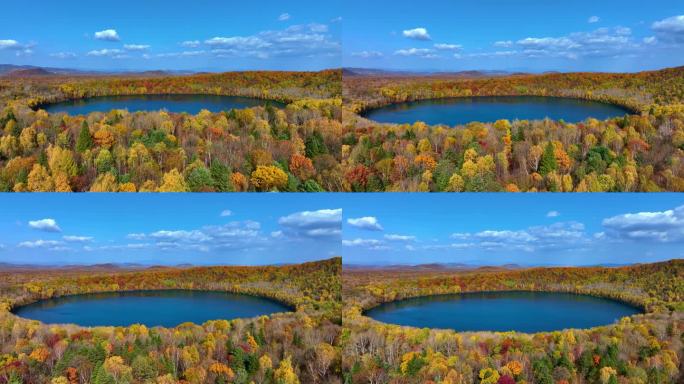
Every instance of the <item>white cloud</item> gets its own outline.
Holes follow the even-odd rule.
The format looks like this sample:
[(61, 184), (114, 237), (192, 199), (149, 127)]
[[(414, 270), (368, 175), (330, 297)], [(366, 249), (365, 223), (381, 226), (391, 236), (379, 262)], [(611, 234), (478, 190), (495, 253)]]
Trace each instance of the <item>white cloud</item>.
[(643, 38), (643, 43), (647, 45), (652, 45), (657, 43), (658, 41), (656, 37), (654, 36), (651, 36)]
[(63, 236), (63, 240), (67, 242), (73, 242), (82, 243), (91, 242), (93, 239), (93, 237), (85, 236)]
[(88, 52), (86, 56), (101, 57), (122, 58), (126, 58), (123, 51), (119, 49), (102, 49), (100, 50), (93, 50)]
[(403, 37), (419, 40), (428, 41), (426, 40), (431, 40), (431, 38), (426, 28), (421, 27), (410, 29), (403, 31)]
[(220, 214), (221, 217), (226, 217), (231, 216), (233, 212), (231, 210), (225, 209), (227, 210), (223, 210)]
[(600, 17), (596, 16), (590, 16), (587, 21), (591, 24), (596, 23), (598, 23), (600, 21)]
[(557, 223), (547, 226), (535, 226), (520, 230), (488, 230), (472, 233), (454, 233), (449, 237), (462, 242), (449, 245), (454, 248), (472, 248), (477, 247), (485, 249), (517, 249), (531, 252), (540, 249), (557, 249), (573, 247), (586, 243), (589, 239), (584, 230), (584, 225), (576, 222), (568, 222), (564, 223)]
[(364, 239), (359, 238), (350, 240), (348, 239), (342, 240), (342, 245), (346, 247), (356, 247), (365, 248), (372, 251), (384, 251), (388, 250), (392, 248), (380, 240), (374, 239)]
[(385, 234), (384, 238), (391, 241), (415, 241), (417, 237), (408, 235), (390, 234)]
[(60, 228), (55, 220), (50, 218), (38, 220), (28, 222), (29, 227), (40, 230), (48, 232), (61, 232), (61, 228)]
[(202, 43), (198, 40), (187, 40), (189, 41), (184, 41), (180, 43), (181, 46), (189, 48), (196, 48), (200, 46), (201, 44)]
[(217, 47), (237, 49), (253, 49), (266, 48), (270, 46), (270, 43), (266, 41), (261, 38), (255, 36), (251, 36), (245, 37), (238, 36), (236, 37), (216, 37), (206, 40), (205, 39), (205, 44), (213, 47)]
[(552, 218), (560, 216), (560, 213), (558, 211), (552, 210), (554, 211), (549, 211), (546, 216), (550, 218)]
[(95, 33), (94, 35), (95, 39), (100, 40), (113, 42), (117, 42), (121, 40), (116, 30), (112, 29), (105, 29), (107, 30), (100, 31)]
[(629, 213), (608, 218), (603, 220), (602, 224), (606, 230), (605, 234), (611, 238), (665, 242), (675, 242), (684, 241), (684, 205), (671, 210), (648, 212)]
[(284, 13), (280, 15), (279, 14), (278, 20), (281, 21), (286, 21), (290, 19), (291, 17), (292, 16), (288, 13)]
[(202, 50), (197, 50), (193, 51), (174, 52), (166, 53), (161, 53), (154, 55), (157, 57), (192, 57), (197, 56), (204, 55), (208, 53), (208, 51)]
[(305, 211), (297, 212), (287, 216), (282, 217), (277, 221), (282, 228), (283, 234), (293, 239), (309, 238), (310, 239), (338, 238), (341, 236), (342, 214), (342, 209), (322, 209), (315, 211)]
[[(240, 222), (236, 221), (217, 226), (206, 226), (199, 229), (185, 230), (161, 230), (149, 233), (132, 233), (125, 236), (129, 239), (137, 241), (146, 241), (141, 248), (149, 248), (153, 247), (162, 250), (185, 250), (206, 252), (217, 249), (227, 249), (232, 250), (253, 249), (266, 241), (266, 237), (261, 234), (259, 222), (247, 221)], [(135, 249), (132, 244), (126, 247)]]
[(34, 43), (22, 44), (16, 40), (10, 39), (0, 39), (0, 50), (10, 50), (15, 52), (16, 56), (20, 56), (29, 55), (33, 53), (32, 49), (35, 45)]
[(293, 25), (283, 30), (271, 31), (265, 31), (249, 36), (218, 36), (205, 40), (204, 44), (212, 48), (211, 52), (218, 57), (222, 58), (235, 57), (254, 57), (264, 59), (274, 57), (310, 56), (321, 55), (339, 55), (340, 49), (340, 43), (329, 34), (327, 25), (313, 23), (304, 25)]
[(150, 47), (150, 45), (136, 44), (125, 44), (124, 47), (125, 50), (130, 51), (147, 51)]
[(197, 230), (193, 230), (189, 231), (185, 230), (162, 230), (151, 233), (147, 236), (158, 240), (175, 241), (187, 241), (202, 242), (209, 241), (211, 238), (201, 231)]
[(557, 58), (578, 59), (584, 57), (612, 57), (630, 54), (642, 47), (641, 43), (633, 38), (631, 29), (622, 27), (614, 28), (601, 28), (588, 32), (577, 32), (565, 36), (553, 37), (528, 37), (515, 42), (509, 41), (501, 41), (494, 44), (499, 47), (514, 47), (518, 49), (514, 52), (522, 57), (533, 58)]
[(382, 52), (376, 51), (361, 51), (359, 52), (354, 52), (351, 54), (353, 57), (366, 58), (364, 59), (375, 58), (379, 58), (384, 56)]
[(462, 46), (457, 44), (449, 44), (441, 43), (439, 44), (435, 44), (434, 47), (439, 50), (456, 51), (462, 50)]
[(28, 241), (20, 242), (17, 247), (24, 248), (37, 248), (41, 247), (42, 248), (58, 246), (64, 244), (62, 241), (50, 240), (37, 240), (33, 241)]
[(652, 24), (652, 28), (658, 35), (662, 40), (678, 43), (684, 43), (684, 15), (679, 15), (671, 17), (656, 22)]
[(10, 39), (6, 39), (4, 40), (0, 40), (0, 49), (19, 49), (22, 47), (21, 46), (18, 41)]
[(510, 40), (506, 40), (508, 41), (498, 41), (494, 43), (494, 46), (502, 48), (508, 48), (513, 46), (514, 44), (514, 42)]
[(438, 56), (434, 54), (434, 49), (420, 48), (411, 48), (407, 49), (401, 49), (394, 52), (395, 55), (406, 56), (413, 56), (425, 58), (435, 58)]
[(77, 57), (77, 56), (75, 53), (71, 52), (59, 52), (55, 53), (49, 55), (52, 57), (54, 57), (60, 59), (71, 59)]
[(369, 217), (353, 218), (349, 218), (347, 221), (348, 224), (354, 227), (361, 229), (373, 231), (382, 231), (383, 229), (376, 217), (368, 216)]

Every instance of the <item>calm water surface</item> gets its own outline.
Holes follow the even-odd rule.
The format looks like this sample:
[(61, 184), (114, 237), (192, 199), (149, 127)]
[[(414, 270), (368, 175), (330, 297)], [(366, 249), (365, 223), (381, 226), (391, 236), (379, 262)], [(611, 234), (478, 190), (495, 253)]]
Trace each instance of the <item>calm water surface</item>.
[(515, 331), (528, 333), (560, 330), (570, 328), (587, 328), (610, 324), (623, 317), (641, 313), (639, 309), (630, 305), (612, 300), (590, 296), (565, 293), (537, 292), (482, 292), (421, 297), (386, 303), (369, 310), (366, 315), (379, 321), (407, 326), (449, 329), (460, 331)]
[(133, 95), (131, 96), (109, 96), (88, 98), (43, 105), (39, 107), (50, 113), (64, 112), (71, 115), (87, 114), (93, 112), (107, 112), (113, 109), (124, 109), (130, 112), (167, 110), (168, 112), (198, 114), (203, 108), (213, 112), (226, 111), (232, 109), (239, 109), (269, 104), (275, 107), (281, 107), (285, 105), (279, 102), (245, 97), (210, 95)]
[(200, 324), (208, 320), (246, 318), (290, 311), (288, 307), (278, 302), (264, 298), (225, 292), (180, 290), (166, 290), (162, 291), (140, 291), (88, 294), (59, 297), (41, 301), (17, 308), (14, 313), (19, 316), (48, 323), (72, 323), (84, 326), (126, 326), (138, 323), (148, 326), (159, 326), (172, 327), (185, 322)]
[(493, 122), (500, 119), (517, 120), (536, 120), (548, 118), (555, 120), (562, 120), (573, 123), (581, 122), (591, 117), (601, 120), (623, 116), (632, 112), (620, 106), (586, 100), (566, 98), (526, 96), (495, 96), (493, 97), (473, 97), (434, 99), (394, 104), (365, 112), (362, 116), (381, 123), (410, 124), (420, 120), (430, 125), (444, 124), (450, 126), (466, 124), (473, 121), (486, 122)]

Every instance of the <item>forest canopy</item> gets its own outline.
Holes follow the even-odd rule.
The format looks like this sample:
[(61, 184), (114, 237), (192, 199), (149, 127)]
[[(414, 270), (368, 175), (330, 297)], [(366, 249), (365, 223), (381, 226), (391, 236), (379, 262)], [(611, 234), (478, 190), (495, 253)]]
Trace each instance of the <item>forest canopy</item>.
[[(371, 270), (355, 269), (343, 271), (344, 322), (343, 329), (343, 370), (346, 383), (435, 383), (464, 384), (539, 383), (543, 384), (576, 383), (672, 383), (678, 383), (681, 377), (680, 362), (683, 358), (684, 312), (684, 261), (673, 261), (616, 268), (538, 268), (515, 270), (497, 268), (469, 271), (457, 271), (441, 269)], [(412, 297), (450, 293), (512, 290), (582, 293), (625, 301), (643, 307), (647, 313), (620, 319), (611, 325), (586, 329), (573, 329), (532, 334), (513, 332), (458, 332), (449, 330), (421, 329), (381, 323), (363, 315), (364, 311), (381, 303)], [(500, 316), (516, 316), (512, 312)]]
[[(345, 177), (352, 191), (543, 191), (580, 192), (635, 191), (684, 191), (684, 67), (634, 74), (584, 73), (564, 73), (537, 75), (522, 74), (503, 77), (489, 77), (473, 79), (444, 76), (345, 76), (343, 81), (344, 129), (347, 133), (342, 151)], [(430, 125), (420, 122), (409, 124), (382, 124), (360, 117), (364, 111), (390, 104), (418, 100), (475, 96), (546, 96), (567, 97), (619, 104), (632, 110), (633, 115), (601, 121), (591, 118), (579, 123), (550, 120), (501, 120), (489, 122), (472, 122), (462, 126)]]
[[(155, 267), (144, 270), (107, 271), (72, 268), (0, 272), (0, 382), (32, 384), (115, 383), (155, 383), (164, 384), (187, 383), (335, 383), (340, 374), (341, 357), (338, 342), (341, 319), (341, 257), (322, 261), (278, 267), (202, 267), (180, 268)], [(127, 327), (102, 327), (86, 328), (73, 325), (46, 324), (18, 317), (8, 312), (12, 307), (52, 297), (82, 293), (142, 290), (188, 289), (226, 291), (270, 297), (293, 306), (295, 311), (250, 319), (214, 320), (202, 324), (184, 323), (174, 328), (148, 327), (138, 324)]]

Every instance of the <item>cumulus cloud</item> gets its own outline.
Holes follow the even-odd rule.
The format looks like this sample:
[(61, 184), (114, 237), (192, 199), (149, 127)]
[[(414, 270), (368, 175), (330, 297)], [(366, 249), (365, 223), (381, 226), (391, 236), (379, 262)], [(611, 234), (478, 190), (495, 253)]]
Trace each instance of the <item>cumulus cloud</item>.
[(558, 211), (552, 210), (554, 211), (549, 211), (546, 216), (550, 218), (552, 218), (560, 216), (560, 213)]
[(356, 228), (372, 231), (382, 231), (383, 229), (376, 217), (367, 216), (369, 217), (349, 218), (347, 221), (348, 224)]
[(472, 233), (454, 233), (450, 237), (461, 242), (450, 245), (453, 247), (466, 247), (470, 248), (477, 247), (485, 249), (516, 249), (526, 251), (533, 251), (541, 249), (555, 249), (573, 247), (583, 244), (590, 240), (585, 232), (585, 228), (582, 223), (574, 222), (567, 222), (563, 223), (557, 223), (547, 226), (533, 226), (526, 229), (518, 230), (488, 230)]
[(0, 39), (0, 50), (9, 50), (14, 51), (17, 56), (29, 55), (33, 53), (32, 48), (36, 45), (32, 43), (26, 44), (22, 44), (16, 40), (10, 39)]
[(21, 46), (18, 41), (10, 39), (3, 39), (5, 40), (0, 40), (0, 49), (17, 49)]
[(160, 53), (154, 56), (162, 58), (167, 57), (191, 57), (204, 55), (208, 53), (208, 51), (204, 50), (195, 50), (193, 51), (172, 52), (166, 53)]
[(605, 236), (619, 239), (640, 240), (660, 242), (679, 242), (684, 241), (684, 205), (671, 210), (648, 212), (629, 213), (608, 218), (603, 220), (602, 224), (605, 229)]
[(122, 58), (126, 57), (123, 50), (117, 49), (102, 49), (100, 50), (93, 50), (88, 52), (86, 56), (101, 57)]
[(354, 247), (369, 247), (378, 246), (382, 244), (383, 244), (382, 241), (375, 239), (366, 239), (356, 238), (358, 239), (347, 240), (349, 239), (342, 240), (342, 244), (345, 246)]
[(415, 241), (417, 237), (408, 235), (390, 234), (386, 234), (385, 236), (384, 234), (384, 238), (390, 241)]
[(416, 28), (405, 30), (402, 33), (404, 37), (412, 39), (426, 41), (431, 40), (431, 38), (426, 28), (421, 27), (417, 27), (419, 28)]
[(434, 58), (439, 57), (435, 54), (433, 49), (423, 48), (411, 48), (407, 49), (401, 49), (394, 52), (395, 55), (404, 56), (414, 56), (424, 58)]
[[(133, 244), (146, 244), (142, 248), (154, 247), (163, 250), (193, 250), (207, 252), (213, 249), (230, 249), (235, 250), (251, 248), (262, 245), (265, 239), (260, 230), (260, 223), (252, 221), (235, 221), (223, 225), (213, 226), (207, 226), (197, 229), (160, 230), (148, 233), (132, 233), (125, 236), (130, 240), (146, 242)], [(131, 246), (127, 248), (136, 248)]]
[(292, 16), (288, 13), (284, 13), (280, 15), (279, 14), (278, 20), (281, 21), (286, 21), (290, 19), (291, 17)]
[(200, 46), (201, 44), (202, 43), (198, 40), (187, 40), (189, 41), (184, 41), (180, 43), (181, 46), (189, 48), (196, 48)]
[(684, 15), (677, 15), (656, 22), (652, 24), (652, 28), (662, 40), (678, 43), (684, 43)]
[(295, 239), (331, 239), (341, 237), (342, 213), (342, 209), (322, 209), (315, 211), (303, 211), (294, 213), (280, 218), (277, 223), (282, 227), (282, 235)]
[(201, 231), (197, 230), (193, 230), (189, 231), (185, 230), (162, 230), (151, 233), (147, 237), (151, 238), (164, 241), (185, 241), (202, 242), (209, 241), (211, 238), (207, 235)]
[(55, 220), (51, 218), (47, 218), (45, 219), (30, 221), (28, 223), (31, 228), (48, 232), (61, 232), (61, 228), (60, 228)]
[(59, 246), (65, 243), (61, 242), (63, 241), (51, 240), (44, 240), (40, 239), (42, 240), (28, 241), (20, 242), (17, 247), (24, 248), (45, 248)]
[[(622, 27), (614, 28), (601, 28), (588, 32), (577, 32), (565, 36), (551, 37), (529, 37), (515, 41), (499, 41), (493, 44), (501, 48), (514, 48), (507, 51), (501, 51), (500, 56), (507, 55), (516, 55), (529, 58), (557, 58), (578, 59), (584, 57), (609, 57), (630, 54), (641, 48), (641, 42), (633, 38), (631, 29)], [(491, 55), (491, 53), (485, 53), (479, 55)]]
[(221, 217), (226, 217), (231, 216), (233, 212), (230, 210), (227, 209), (223, 210), (220, 214)]
[(124, 47), (125, 50), (130, 51), (147, 51), (150, 47), (150, 45), (136, 44), (125, 44)]
[(112, 29), (106, 29), (106, 30), (95, 32), (94, 37), (98, 40), (113, 42), (117, 42), (121, 40), (116, 30)]
[(354, 52), (351, 54), (353, 57), (366, 58), (364, 59), (375, 58), (379, 58), (384, 56), (382, 52), (376, 51), (361, 51), (359, 52)]
[(320, 55), (338, 55), (340, 50), (340, 43), (329, 34), (327, 25), (313, 23), (304, 25), (294, 25), (282, 30), (266, 31), (250, 36), (218, 36), (205, 40), (204, 43), (211, 48), (211, 52), (217, 57), (254, 57), (259, 58), (309, 56)]
[(600, 17), (596, 16), (590, 16), (587, 21), (591, 24), (596, 23), (598, 23), (600, 21)]
[(85, 236), (76, 236), (70, 235), (72, 236), (63, 236), (63, 240), (67, 242), (84, 243), (90, 242), (94, 239), (93, 237)]
[(71, 59), (77, 57), (77, 56), (75, 53), (71, 52), (56, 52), (58, 53), (53, 53), (49, 55), (52, 57), (54, 57), (60, 59)]
[(462, 46), (457, 44), (452, 44), (438, 43), (440, 44), (435, 44), (434, 46), (437, 50), (454, 51), (458, 51), (462, 49)]

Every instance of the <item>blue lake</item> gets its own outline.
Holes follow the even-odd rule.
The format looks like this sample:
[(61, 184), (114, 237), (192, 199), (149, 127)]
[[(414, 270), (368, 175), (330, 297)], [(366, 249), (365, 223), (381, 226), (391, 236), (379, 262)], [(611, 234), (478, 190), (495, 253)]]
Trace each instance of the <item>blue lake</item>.
[(589, 328), (613, 323), (623, 317), (641, 313), (640, 309), (625, 303), (603, 298), (565, 293), (507, 291), (505, 292), (483, 292), (430, 296), (407, 299), (383, 304), (367, 311), (366, 316), (382, 322), (424, 328), (453, 329), (459, 331), (515, 331), (529, 333), (551, 331), (572, 328)]
[(393, 104), (383, 107), (366, 111), (362, 115), (366, 118), (382, 123), (409, 124), (419, 121), (432, 125), (443, 124), (451, 126), (466, 124), (473, 121), (486, 122), (493, 122), (500, 119), (517, 120), (538, 120), (547, 118), (574, 123), (583, 121), (590, 117), (602, 120), (615, 117), (619, 117), (633, 113), (628, 109), (620, 106), (592, 101), (568, 98), (525, 96), (495, 96), (491, 97), (471, 97), (434, 99)]
[(182, 290), (164, 290), (160, 291), (138, 291), (88, 294), (67, 296), (44, 300), (16, 308), (13, 312), (17, 315), (25, 318), (38, 320), (45, 323), (72, 323), (84, 326), (126, 326), (137, 323), (152, 326), (172, 327), (187, 322), (201, 324), (208, 320), (246, 318), (290, 311), (287, 305), (265, 298), (225, 292)]
[(186, 112), (192, 114), (196, 114), (204, 109), (214, 112), (226, 111), (232, 109), (240, 109), (269, 104), (275, 107), (281, 107), (285, 105), (279, 102), (254, 98), (230, 96), (210, 95), (195, 95), (170, 94), (166, 95), (142, 95), (120, 96), (107, 96), (70, 100), (56, 103), (38, 106), (50, 113), (58, 113), (62, 112), (72, 115), (88, 114), (92, 112), (107, 112), (113, 109), (122, 109), (130, 112), (145, 111), (154, 111), (165, 110), (169, 112), (180, 113)]

